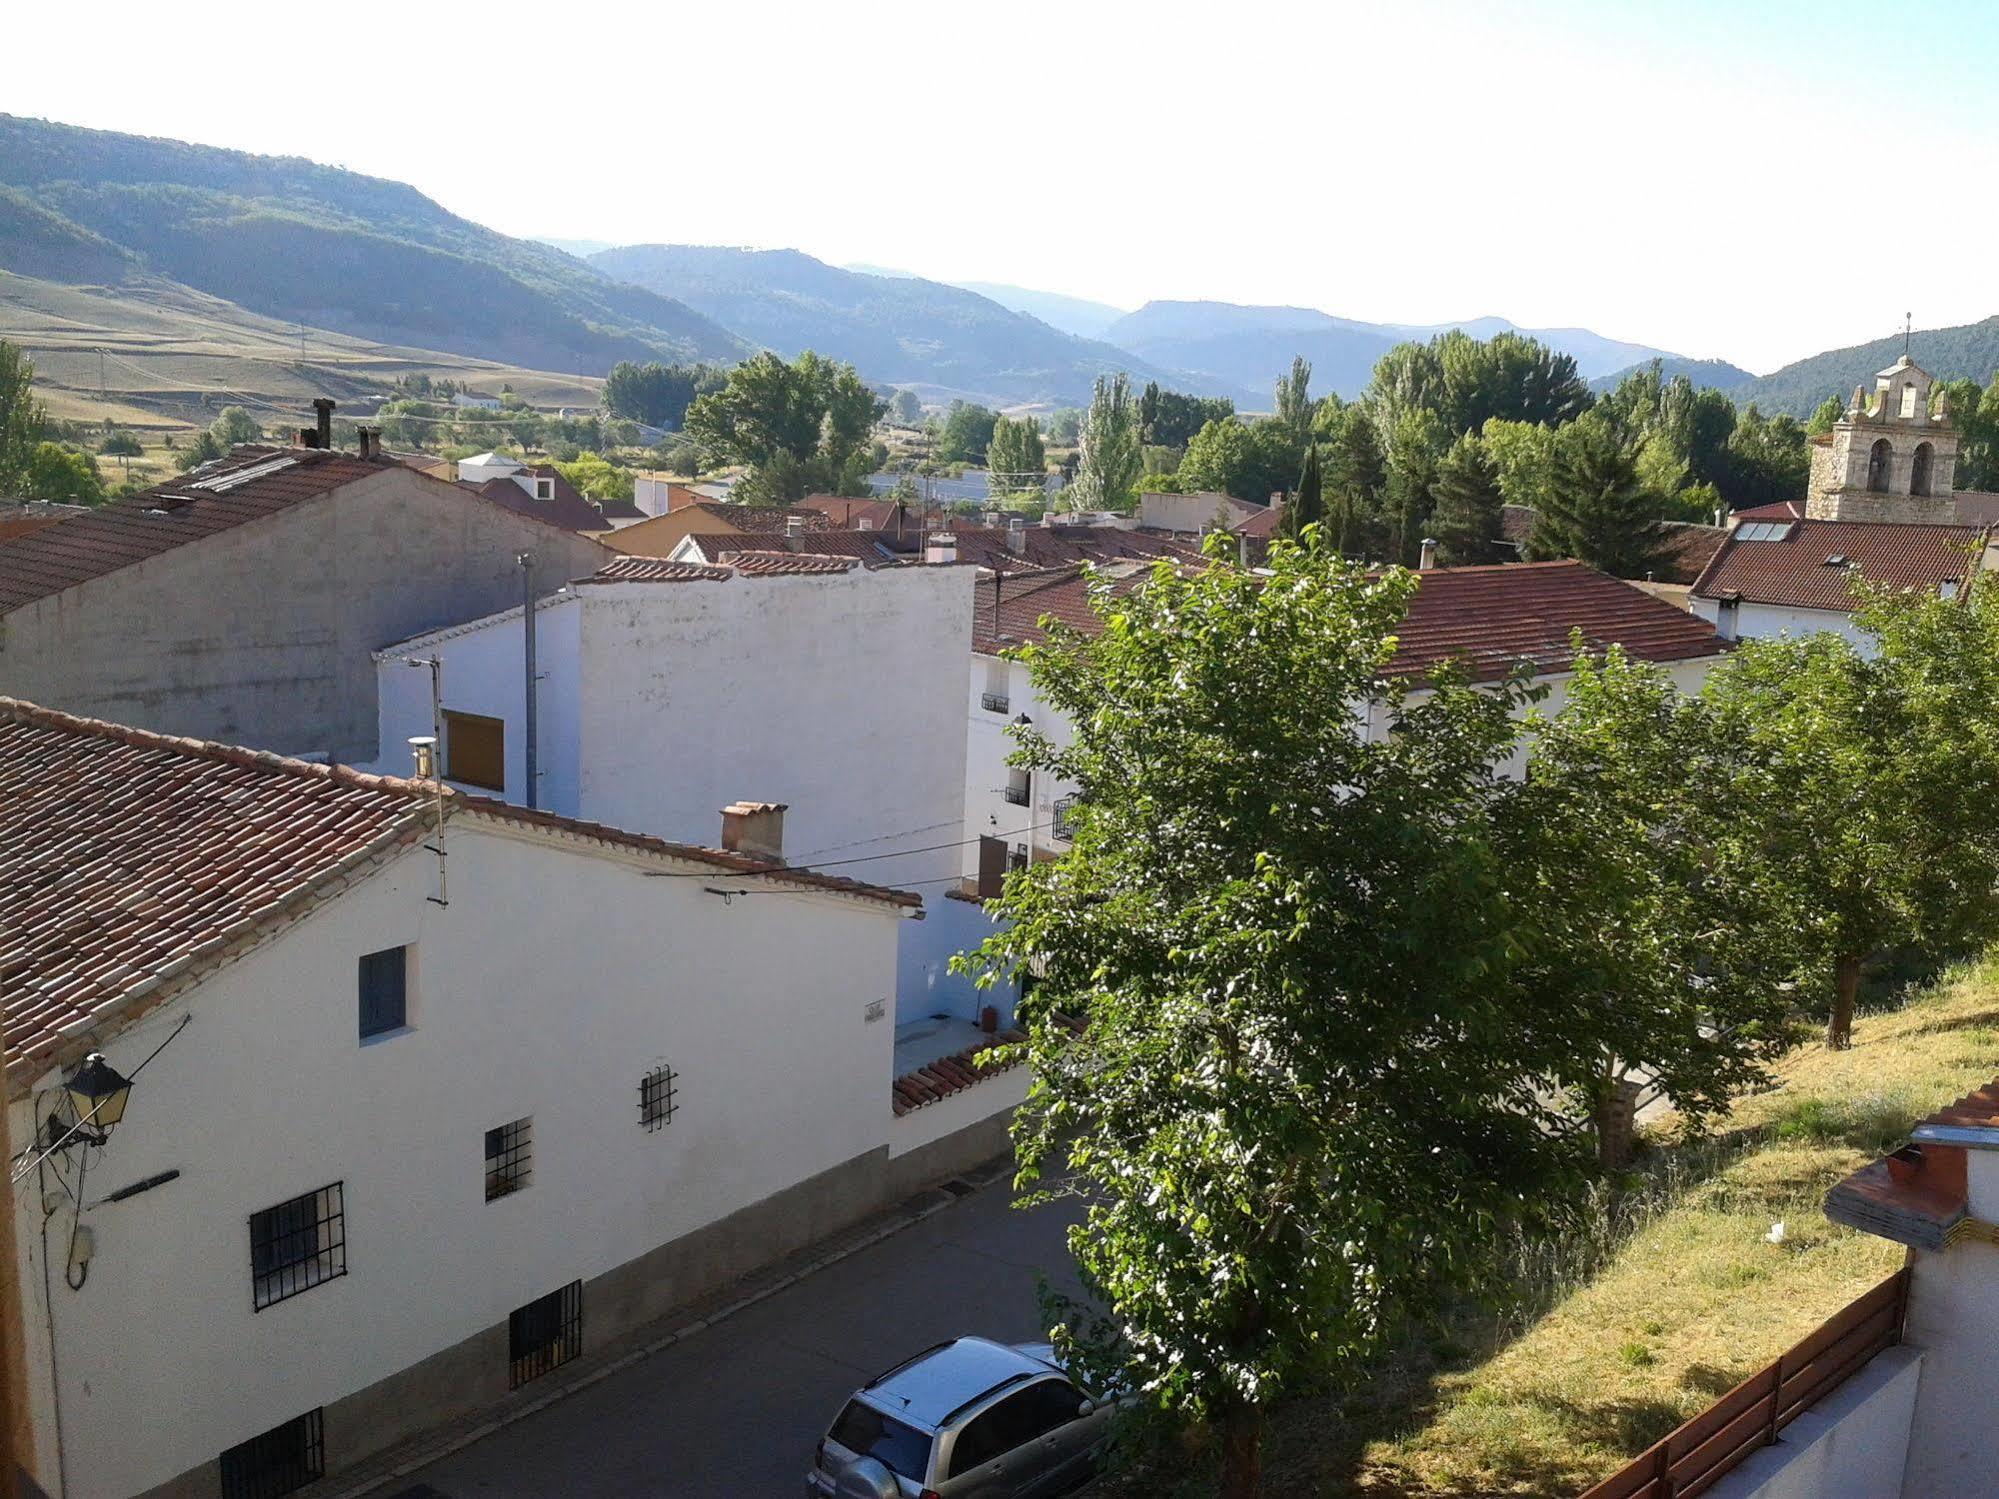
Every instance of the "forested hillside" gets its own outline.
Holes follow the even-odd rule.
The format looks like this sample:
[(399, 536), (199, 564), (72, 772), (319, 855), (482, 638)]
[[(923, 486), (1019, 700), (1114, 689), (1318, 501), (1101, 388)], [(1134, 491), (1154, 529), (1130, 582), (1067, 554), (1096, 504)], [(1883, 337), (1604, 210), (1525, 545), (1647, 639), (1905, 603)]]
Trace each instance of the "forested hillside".
[[(1847, 399), (1857, 383), (1872, 390), (1875, 373), (1892, 365), (1903, 352), (1904, 335), (1895, 334), (1865, 344), (1828, 351), (1792, 364), (1736, 387), (1731, 393), (1742, 404), (1753, 400), (1765, 413), (1785, 413), (1803, 418), (1829, 395)], [(1999, 369), (1999, 315), (1972, 324), (1913, 333), (1910, 352), (1917, 363), (1939, 380), (1967, 378), (1984, 387)]]

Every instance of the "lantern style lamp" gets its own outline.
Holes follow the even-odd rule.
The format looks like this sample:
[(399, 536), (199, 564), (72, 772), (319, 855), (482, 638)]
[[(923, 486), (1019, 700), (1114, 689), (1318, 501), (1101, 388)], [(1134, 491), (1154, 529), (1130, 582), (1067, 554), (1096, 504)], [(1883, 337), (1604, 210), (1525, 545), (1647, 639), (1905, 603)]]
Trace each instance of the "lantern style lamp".
[(76, 1122), (74, 1132), (76, 1137), (89, 1143), (102, 1145), (110, 1132), (121, 1120), (129, 1098), (131, 1082), (112, 1067), (101, 1053), (91, 1053), (64, 1085)]

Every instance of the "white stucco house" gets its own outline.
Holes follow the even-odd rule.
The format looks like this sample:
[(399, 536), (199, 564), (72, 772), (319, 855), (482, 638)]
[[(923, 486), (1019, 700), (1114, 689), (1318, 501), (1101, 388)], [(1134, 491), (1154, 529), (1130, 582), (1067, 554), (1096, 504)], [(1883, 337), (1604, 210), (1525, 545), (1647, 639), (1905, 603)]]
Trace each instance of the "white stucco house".
[[(918, 914), (915, 894), (746, 851), (776, 838), (766, 808), (739, 809), (721, 847), (678, 843), (410, 780), (135, 730), (0, 698), (0, 916), (17, 1277), (24, 1309), (32, 1477), (56, 1499), (285, 1492), (443, 1419), (535, 1396), (534, 1379), (717, 1285), (975, 1160), (949, 1103), (907, 1111), (889, 1095), (898, 934)], [(116, 1109), (75, 1102), (96, 1053), (131, 1086)]]
[[(1712, 626), (1635, 586), (1571, 561), (1423, 570), (1389, 671), (1416, 677), (1444, 658), (1465, 659), (1477, 680), (1498, 680), (1524, 660), (1550, 689), (1542, 708), (1557, 709), (1572, 660), (1571, 631), (1580, 630), (1589, 648), (1619, 644), (1634, 658), (1661, 666), (1684, 691), (1697, 691), (1709, 668), (1728, 647)], [(1067, 743), (1070, 727), (1036, 698), (1025, 665), (1005, 658), (1006, 650), (1046, 639), (1045, 618), (1092, 633), (1101, 626), (1088, 604), (1088, 577), (1078, 568), (1059, 568), (1034, 576), (982, 577), (974, 603), (965, 760), (965, 853), (961, 868), (969, 883), (986, 886), (1010, 865), (1057, 856), (1067, 849), (1063, 819), (1078, 788), (1006, 764), (1016, 745), (1012, 727), (1028, 721), (1058, 744)], [(1142, 586), (1149, 569), (1130, 564), (1103, 570), (1118, 591)], [(1389, 726), (1378, 704), (1364, 709), (1369, 737), (1385, 736)], [(1524, 746), (1511, 769), (1524, 766)]]
[[(410, 766), (409, 738), (438, 732), (444, 779), (469, 791), (671, 839), (709, 837), (721, 808), (744, 799), (786, 806), (783, 857), (796, 862), (833, 861), (869, 879), (940, 899), (956, 874), (963, 817), (964, 751), (961, 684), (971, 636), (971, 568), (872, 568), (850, 558), (755, 552), (720, 568), (629, 556), (538, 598), (534, 616), (534, 692), (529, 700), (524, 611), (519, 607), (400, 641), (376, 652), (381, 748), (373, 769), (399, 774)], [(935, 1015), (955, 945), (942, 917), (907, 927), (896, 1012), (906, 1020)], [(968, 1020), (977, 1014), (970, 995), (955, 1001)], [(535, 718), (531, 769), (527, 722)]]

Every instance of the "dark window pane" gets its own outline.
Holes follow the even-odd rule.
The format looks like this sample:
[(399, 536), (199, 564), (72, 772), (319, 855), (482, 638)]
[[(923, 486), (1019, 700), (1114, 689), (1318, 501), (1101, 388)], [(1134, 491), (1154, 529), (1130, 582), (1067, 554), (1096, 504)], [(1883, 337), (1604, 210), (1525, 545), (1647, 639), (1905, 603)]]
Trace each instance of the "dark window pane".
[(829, 1434), (830, 1440), (860, 1456), (872, 1457), (899, 1476), (920, 1484), (926, 1477), (930, 1451), (929, 1436), (859, 1401), (848, 1404)]
[(407, 1013), (406, 974), (406, 948), (398, 947), (364, 955), (359, 961), (359, 1034), (364, 1038), (400, 1028), (406, 1024)]
[(316, 1409), (219, 1454), (221, 1490), (224, 1499), (272, 1499), (295, 1490), (324, 1475), (323, 1411)]

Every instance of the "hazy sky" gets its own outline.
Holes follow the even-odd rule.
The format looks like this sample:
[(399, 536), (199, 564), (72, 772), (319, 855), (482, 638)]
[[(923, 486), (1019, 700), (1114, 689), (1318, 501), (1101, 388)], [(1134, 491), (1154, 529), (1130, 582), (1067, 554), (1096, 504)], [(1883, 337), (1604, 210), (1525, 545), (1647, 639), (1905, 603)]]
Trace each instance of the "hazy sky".
[(1911, 308), (1920, 327), (1969, 322), (1998, 311), (1999, 4), (1763, 0), (1322, 0), (1313, 4), (1019, 3), (1007, 6), (719, 3), (643, 6), (573, 0), (560, 5), (119, 6), (87, 25), (64, 5), (17, 4), (7, 22), (9, 52), (47, 65), (8, 69), (0, 109), (76, 123), (312, 158), (415, 184), (454, 211), (516, 235), (796, 247), (833, 262), (871, 261), (942, 278), (1004, 281), (1134, 306), (1153, 297), (1296, 303), (1366, 320), (1426, 322), (1498, 313), (1530, 326), (1573, 325), (1757, 369), (1892, 331)]

